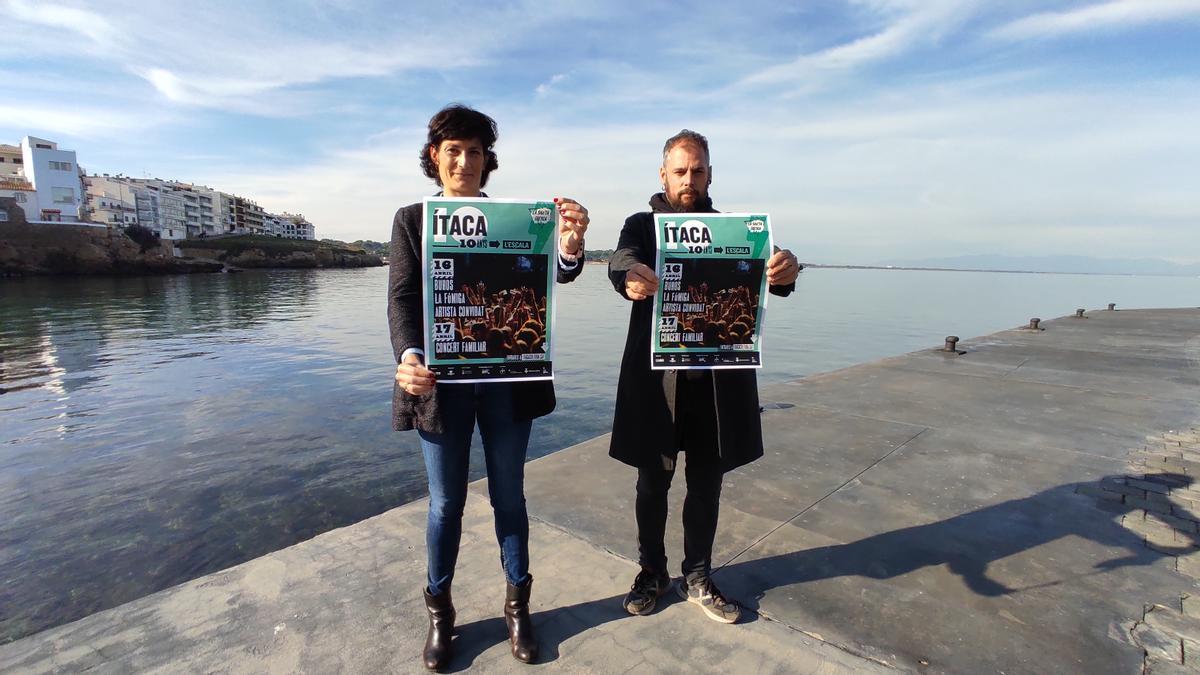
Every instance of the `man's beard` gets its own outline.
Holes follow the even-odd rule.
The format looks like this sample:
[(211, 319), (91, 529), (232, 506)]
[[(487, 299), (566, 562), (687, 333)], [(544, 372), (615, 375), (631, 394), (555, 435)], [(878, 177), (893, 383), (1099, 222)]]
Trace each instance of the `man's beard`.
[(685, 188), (675, 195), (667, 194), (667, 201), (675, 208), (681, 211), (688, 207), (683, 202), (683, 195), (690, 195), (692, 198), (691, 206), (693, 207), (701, 201), (702, 197), (695, 189), (689, 188)]

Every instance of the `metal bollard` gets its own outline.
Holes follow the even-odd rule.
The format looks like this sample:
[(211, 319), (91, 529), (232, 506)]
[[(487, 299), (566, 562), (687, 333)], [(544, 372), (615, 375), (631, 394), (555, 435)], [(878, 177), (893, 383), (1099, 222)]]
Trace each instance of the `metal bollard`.
[(1109, 303), (1108, 306), (1108, 311), (1114, 311), (1116, 307), (1116, 303)]
[(957, 353), (957, 349), (956, 346), (959, 339), (957, 336), (947, 336), (945, 339), (945, 344), (942, 351), (948, 352), (952, 352)]
[(1039, 326), (1041, 319), (1039, 318), (1031, 318), (1029, 322), (1028, 329), (1035, 330), (1040, 330)]
[(1075, 318), (1084, 318), (1085, 309), (1081, 308), (1080, 308), (1078, 309), (1077, 309), (1075, 314)]

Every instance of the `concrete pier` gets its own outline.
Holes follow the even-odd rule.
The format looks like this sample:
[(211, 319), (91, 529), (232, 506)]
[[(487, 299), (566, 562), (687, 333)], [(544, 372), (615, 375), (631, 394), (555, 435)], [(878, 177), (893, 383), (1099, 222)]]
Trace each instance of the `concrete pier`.
[[(500, 613), (503, 585), (484, 483), (472, 485), (455, 588), (460, 623), (452, 671), (681, 672), (917, 672), (1092, 673), (1193, 672), (1200, 657), (1200, 547), (1200, 483), (1200, 310), (1099, 310), (956, 343), (958, 353), (932, 349), (762, 389), (766, 457), (726, 477), (716, 555), (718, 585), (751, 609), (737, 626), (714, 624), (692, 605), (674, 599), (647, 618), (626, 615), (619, 604), (637, 569), (632, 504), (635, 471), (606, 457), (608, 437), (597, 438), (527, 465), (536, 618), (543, 654), (537, 666), (523, 666), (510, 657)], [(424, 502), (417, 502), (244, 564), (0, 647), (0, 672), (417, 672), (425, 622), (419, 591), (424, 570)], [(678, 522), (683, 474), (674, 492), (668, 550), (676, 567), (682, 547)]]

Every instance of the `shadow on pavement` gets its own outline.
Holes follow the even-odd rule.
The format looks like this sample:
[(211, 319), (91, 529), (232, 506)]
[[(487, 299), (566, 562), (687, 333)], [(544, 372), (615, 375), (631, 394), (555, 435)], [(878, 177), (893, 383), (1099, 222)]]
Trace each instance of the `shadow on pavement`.
[[(1065, 500), (1089, 499), (1080, 488), (1093, 491), (1124, 477), (1110, 476), (1099, 481), (1064, 484), (1021, 499), (1014, 499), (929, 524), (899, 529), (845, 544), (826, 546), (727, 565), (718, 571), (720, 576), (735, 575), (753, 580), (741, 585), (754, 593), (754, 598), (740, 598), (750, 610), (758, 610), (757, 600), (772, 588), (837, 577), (854, 576), (888, 580), (926, 567), (944, 565), (978, 595), (992, 597), (1057, 585), (1071, 579), (1126, 567), (1148, 565), (1164, 557), (1195, 551), (1200, 539), (1197, 535), (1175, 547), (1148, 548), (1140, 536), (1110, 519), (1080, 518), (1063, 510)], [(989, 564), (1068, 536), (1080, 537), (1108, 547), (1124, 549), (1125, 555), (1096, 564), (1092, 570), (1063, 579), (1024, 588), (1011, 588), (988, 576)], [(1190, 486), (1194, 479), (1183, 474), (1148, 474), (1145, 480), (1178, 487)], [(1142, 511), (1140, 507), (1113, 501), (1098, 502), (1107, 513), (1123, 514)], [(1197, 521), (1196, 515), (1175, 507), (1179, 517)]]

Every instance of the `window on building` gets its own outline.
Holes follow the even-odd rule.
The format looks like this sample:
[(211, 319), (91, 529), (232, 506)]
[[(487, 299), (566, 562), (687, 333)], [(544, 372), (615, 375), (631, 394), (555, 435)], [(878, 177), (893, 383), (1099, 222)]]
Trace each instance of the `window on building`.
[(16, 164), (23, 164), (23, 159), (21, 158), (13, 158), (13, 163)]
[(70, 171), (72, 167), (72, 163), (68, 162), (50, 161), (49, 165), (52, 170)]
[(25, 192), (17, 192), (14, 194), (14, 198), (17, 203), (26, 203), (27, 199)]
[(39, 149), (52, 149), (50, 145), (38, 143), (39, 144), (35, 144), (35, 147)]
[(0, 222), (8, 222), (9, 218), (7, 211), (0, 210)]
[(53, 187), (52, 192), (53, 202), (56, 204), (73, 204), (75, 200), (75, 194), (73, 188), (59, 187)]
[(0, 163), (5, 163), (6, 161), (7, 160), (3, 157), (0, 157)]

